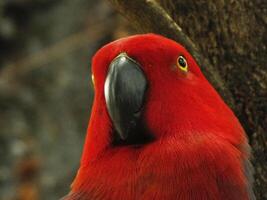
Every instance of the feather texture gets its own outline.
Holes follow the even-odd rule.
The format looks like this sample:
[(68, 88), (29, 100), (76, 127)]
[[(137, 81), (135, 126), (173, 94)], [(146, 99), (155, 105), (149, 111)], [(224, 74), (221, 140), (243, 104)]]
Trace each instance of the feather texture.
[[(152, 199), (159, 200), (165, 199), (192, 200), (255, 200), (252, 189), (252, 173), (249, 161), (250, 154), (248, 150), (248, 143), (244, 132), (239, 122), (233, 113), (205, 78), (193, 58), (182, 46), (171, 40), (154, 34), (145, 34), (122, 39), (109, 44), (99, 50), (94, 57), (92, 69), (95, 83), (95, 97), (90, 121), (80, 168), (72, 186), (72, 191), (64, 200), (103, 200), (107, 199), (114, 200), (148, 200)], [(108, 113), (104, 96), (104, 85), (110, 63), (122, 52), (126, 52), (128, 56), (135, 60), (140, 64), (148, 82), (148, 87), (142, 112), (142, 121), (147, 131), (155, 138), (149, 143), (129, 145), (115, 145), (111, 142), (114, 135), (114, 127)], [(186, 59), (188, 66), (188, 73), (177, 68), (177, 58), (182, 55)]]

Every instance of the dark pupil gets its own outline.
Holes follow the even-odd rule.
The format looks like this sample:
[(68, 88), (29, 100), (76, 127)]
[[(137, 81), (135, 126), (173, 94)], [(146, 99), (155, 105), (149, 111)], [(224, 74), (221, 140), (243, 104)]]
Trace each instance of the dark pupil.
[(184, 58), (180, 57), (178, 60), (179, 63), (181, 67), (186, 67), (186, 63)]

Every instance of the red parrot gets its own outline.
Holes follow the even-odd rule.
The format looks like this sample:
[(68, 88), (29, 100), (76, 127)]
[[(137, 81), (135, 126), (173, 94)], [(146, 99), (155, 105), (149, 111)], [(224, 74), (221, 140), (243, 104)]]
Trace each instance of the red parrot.
[(95, 93), (94, 102), (79, 170), (73, 183), (71, 191), (64, 199), (69, 200), (199, 200), (250, 200), (255, 198), (252, 188), (252, 169), (249, 161), (250, 150), (244, 130), (231, 110), (225, 103), (201, 72), (196, 62), (186, 49), (176, 42), (159, 35), (151, 34), (144, 34), (123, 38), (106, 45), (99, 50), (93, 58), (92, 71)]

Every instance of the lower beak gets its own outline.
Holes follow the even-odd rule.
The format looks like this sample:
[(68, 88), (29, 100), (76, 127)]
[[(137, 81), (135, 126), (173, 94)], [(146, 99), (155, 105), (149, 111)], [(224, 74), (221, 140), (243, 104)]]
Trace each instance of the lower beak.
[(125, 140), (132, 134), (136, 127), (140, 117), (141, 113), (141, 109), (143, 105), (144, 101), (145, 92), (147, 87), (147, 83), (146, 78), (138, 63), (129, 57), (128, 57), (126, 53), (120, 53), (112, 62), (109, 67), (109, 69), (105, 83), (104, 90), (105, 98), (108, 112), (115, 128), (119, 135), (122, 140)]

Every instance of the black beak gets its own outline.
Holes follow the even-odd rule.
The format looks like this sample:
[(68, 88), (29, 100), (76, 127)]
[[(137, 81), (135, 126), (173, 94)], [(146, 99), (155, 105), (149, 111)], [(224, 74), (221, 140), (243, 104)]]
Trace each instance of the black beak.
[(145, 93), (147, 86), (147, 82), (145, 76), (138, 63), (129, 57), (128, 57), (126, 53), (122, 53), (114, 59), (110, 65), (107, 77), (105, 83), (105, 91), (104, 89), (106, 103), (109, 114), (112, 120), (114, 126), (120, 137), (120, 139), (125, 140), (134, 132), (139, 121), (142, 105), (143, 107)]

